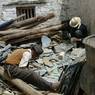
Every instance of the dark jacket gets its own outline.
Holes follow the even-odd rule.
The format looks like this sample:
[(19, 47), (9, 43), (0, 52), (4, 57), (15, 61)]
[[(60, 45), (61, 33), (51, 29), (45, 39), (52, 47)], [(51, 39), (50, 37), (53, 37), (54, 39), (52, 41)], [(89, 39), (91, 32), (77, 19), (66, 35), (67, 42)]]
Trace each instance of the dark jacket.
[(85, 37), (86, 37), (88, 33), (87, 34), (87, 29), (85, 25), (84, 24), (80, 24), (82, 25), (78, 28), (71, 28), (70, 26), (69, 31), (69, 32), (71, 36), (72, 37), (70, 38), (75, 37), (79, 39), (81, 39), (81, 41), (79, 42), (77, 42), (77, 47), (83, 46), (82, 42)]
[(85, 38), (87, 35), (87, 29), (85, 25), (84, 24), (80, 24), (82, 25), (78, 28), (70, 28), (69, 34), (70, 32), (71, 36), (71, 37), (75, 37), (81, 39)]

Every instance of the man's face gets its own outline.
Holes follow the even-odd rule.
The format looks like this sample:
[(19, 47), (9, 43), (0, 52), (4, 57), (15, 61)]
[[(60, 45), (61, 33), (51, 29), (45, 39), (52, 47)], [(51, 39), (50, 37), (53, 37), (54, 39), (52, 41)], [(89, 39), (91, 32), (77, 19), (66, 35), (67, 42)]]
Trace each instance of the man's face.
[(39, 58), (39, 56), (35, 50), (32, 50), (32, 59), (37, 60), (35, 59)]

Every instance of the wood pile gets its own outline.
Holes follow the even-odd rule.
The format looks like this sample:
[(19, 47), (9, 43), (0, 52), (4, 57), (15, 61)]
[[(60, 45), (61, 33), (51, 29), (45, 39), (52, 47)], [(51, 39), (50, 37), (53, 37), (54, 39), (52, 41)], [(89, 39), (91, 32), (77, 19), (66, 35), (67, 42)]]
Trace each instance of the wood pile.
[(38, 25), (45, 22), (49, 19), (51, 19), (55, 17), (56, 16), (52, 13), (50, 13), (45, 16), (39, 16), (32, 18), (27, 19), (19, 22), (15, 22), (8, 27), (7, 26), (7, 30), (3, 31), (0, 31), (0, 41), (5, 41), (7, 43), (16, 44), (23, 43), (25, 41), (33, 40), (39, 38), (41, 38), (41, 36), (46, 35), (52, 36), (53, 35), (57, 34), (59, 30), (61, 30), (64, 25), (62, 24), (52, 25), (44, 27), (43, 28), (37, 27)]

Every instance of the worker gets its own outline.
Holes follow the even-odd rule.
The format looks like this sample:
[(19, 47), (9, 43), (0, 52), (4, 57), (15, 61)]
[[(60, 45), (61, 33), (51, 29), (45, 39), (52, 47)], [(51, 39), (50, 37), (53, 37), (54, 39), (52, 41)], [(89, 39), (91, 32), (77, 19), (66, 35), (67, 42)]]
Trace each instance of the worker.
[(21, 79), (26, 82), (35, 86), (41, 89), (42, 90), (56, 91), (57, 88), (59, 84), (59, 82), (57, 83), (52, 83), (45, 80), (40, 76), (33, 71), (27, 68), (26, 70), (26, 66), (27, 66), (29, 61), (31, 58), (35, 60), (38, 56), (39, 58), (40, 53), (41, 55), (43, 51), (41, 47), (37, 45), (35, 45), (30, 49), (17, 49), (15, 50), (6, 58), (4, 67), (6, 72), (7, 72), (8, 75), (12, 78), (17, 78)]
[(85, 25), (81, 23), (81, 21), (80, 17), (73, 17), (69, 22), (70, 29), (69, 30), (70, 35), (70, 39), (72, 43), (76, 44), (76, 47), (84, 47), (83, 42), (82, 44), (83, 39), (87, 36), (87, 29)]

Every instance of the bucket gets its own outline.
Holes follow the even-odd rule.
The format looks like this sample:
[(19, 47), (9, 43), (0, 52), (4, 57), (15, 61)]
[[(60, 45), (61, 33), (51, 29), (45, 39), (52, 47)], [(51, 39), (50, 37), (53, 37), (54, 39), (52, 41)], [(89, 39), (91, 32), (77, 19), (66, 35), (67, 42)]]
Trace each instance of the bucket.
[(95, 67), (95, 34), (94, 34), (92, 35), (91, 35), (87, 37), (83, 40), (83, 42), (85, 45), (86, 51), (87, 63), (94, 67)]

